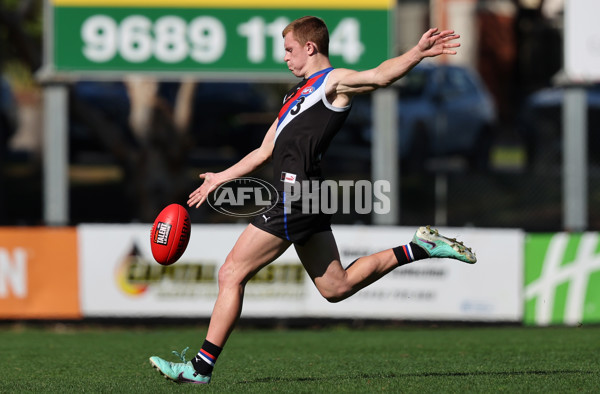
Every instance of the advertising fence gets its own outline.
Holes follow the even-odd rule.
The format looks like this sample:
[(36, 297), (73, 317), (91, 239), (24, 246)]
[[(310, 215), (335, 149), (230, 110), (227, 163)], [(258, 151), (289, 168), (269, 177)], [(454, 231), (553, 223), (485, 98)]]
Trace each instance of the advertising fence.
[[(217, 294), (218, 270), (243, 229), (241, 225), (193, 225), (190, 244), (181, 259), (172, 266), (162, 267), (152, 259), (149, 239), (150, 225), (90, 225), (67, 229), (3, 229), (0, 247), (0, 318), (155, 317), (209, 317)], [(247, 285), (243, 317), (303, 317), (437, 320), (504, 321), (519, 322), (522, 318), (523, 232), (516, 230), (490, 230), (457, 228), (443, 230), (468, 241), (478, 255), (479, 264), (469, 265), (450, 260), (430, 260), (407, 265), (392, 272), (379, 281), (340, 303), (331, 304), (322, 298), (307, 275), (292, 247), (275, 262), (261, 270)], [(415, 229), (396, 227), (336, 226), (334, 230), (343, 265), (347, 266), (358, 257), (399, 245), (412, 238)], [(503, 245), (502, 253), (497, 253), (497, 245)]]
[[(322, 298), (305, 272), (292, 247), (276, 261), (262, 270), (247, 285), (243, 317), (303, 317), (512, 322), (523, 322), (528, 325), (578, 325), (600, 322), (600, 233), (573, 233), (526, 234), (519, 230), (449, 228), (442, 231), (465, 240), (477, 252), (478, 264), (470, 265), (450, 260), (430, 260), (407, 265), (393, 271), (379, 281), (340, 303), (331, 304)], [(177, 263), (167, 267), (157, 264), (152, 257), (149, 240), (150, 224), (104, 225), (89, 224), (71, 228), (0, 228), (0, 319), (75, 319), (93, 317), (209, 317), (217, 294), (218, 270), (244, 227), (240, 225), (194, 225), (188, 249)], [(401, 244), (412, 238), (413, 228), (362, 226), (335, 226), (334, 230), (343, 265), (347, 266), (358, 257)]]

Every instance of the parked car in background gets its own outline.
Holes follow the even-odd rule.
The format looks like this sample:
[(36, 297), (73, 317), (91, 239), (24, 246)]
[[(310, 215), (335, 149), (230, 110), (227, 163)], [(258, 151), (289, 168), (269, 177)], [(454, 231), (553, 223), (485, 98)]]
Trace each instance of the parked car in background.
[[(541, 89), (527, 97), (522, 107), (519, 120), (518, 129), (526, 148), (528, 165), (546, 167), (553, 164), (562, 165), (562, 137), (563, 133), (562, 114), (562, 108), (565, 91), (565, 86), (558, 86)], [(588, 145), (588, 156), (591, 161), (600, 164), (600, 111), (600, 83), (584, 87), (586, 93), (587, 113)]]
[[(483, 168), (487, 167), (497, 124), (497, 113), (492, 97), (476, 72), (469, 68), (453, 65), (437, 65), (430, 63), (423, 63), (413, 69), (397, 83), (399, 95), (398, 108), (398, 150), (404, 166), (411, 168), (420, 168), (425, 165), (428, 158), (461, 155), (472, 168)], [(370, 140), (371, 126), (371, 99), (368, 95), (355, 98), (354, 108), (348, 122), (354, 129), (357, 123), (362, 123), (366, 141)]]
[(7, 147), (10, 139), (16, 131), (17, 127), (17, 104), (10, 85), (6, 79), (0, 76), (0, 155)]

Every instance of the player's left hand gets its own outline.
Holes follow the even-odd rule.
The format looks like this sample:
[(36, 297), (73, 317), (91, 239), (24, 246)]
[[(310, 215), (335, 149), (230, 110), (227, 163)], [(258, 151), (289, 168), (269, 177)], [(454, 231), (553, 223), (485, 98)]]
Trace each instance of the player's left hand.
[(417, 45), (423, 56), (424, 57), (432, 57), (444, 54), (453, 55), (457, 53), (453, 48), (459, 47), (461, 43), (455, 42), (449, 42), (461, 37), (452, 30), (445, 30), (438, 33), (438, 28), (432, 28), (423, 34)]

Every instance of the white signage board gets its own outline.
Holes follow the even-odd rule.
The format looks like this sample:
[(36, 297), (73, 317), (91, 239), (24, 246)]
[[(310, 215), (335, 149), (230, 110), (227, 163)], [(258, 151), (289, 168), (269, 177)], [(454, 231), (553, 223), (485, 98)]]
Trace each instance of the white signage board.
[[(377, 282), (344, 301), (332, 304), (323, 299), (302, 267), (293, 246), (275, 262), (259, 272), (246, 288), (242, 317), (310, 317), (430, 320), (518, 321), (522, 319), (523, 258), (524, 233), (518, 230), (497, 230), (462, 228), (449, 228), (441, 231), (466, 241), (476, 251), (479, 263), (471, 265), (452, 260), (435, 259), (413, 263), (395, 270)], [(217, 280), (218, 270), (244, 227), (239, 225), (193, 225), (190, 244), (180, 260), (170, 267), (159, 266), (152, 258), (149, 239), (150, 225), (82, 225), (78, 227), (79, 236), (81, 305), (84, 317), (150, 317), (157, 316), (180, 317), (209, 317), (218, 291)], [(415, 229), (401, 227), (335, 226), (334, 231), (344, 267), (361, 256), (405, 243), (412, 239)]]
[(600, 13), (600, 1), (596, 0), (567, 0), (565, 4), (564, 55), (564, 65), (567, 76), (571, 81), (578, 82), (583, 82), (596, 81), (600, 80), (600, 31), (597, 27), (597, 20)]

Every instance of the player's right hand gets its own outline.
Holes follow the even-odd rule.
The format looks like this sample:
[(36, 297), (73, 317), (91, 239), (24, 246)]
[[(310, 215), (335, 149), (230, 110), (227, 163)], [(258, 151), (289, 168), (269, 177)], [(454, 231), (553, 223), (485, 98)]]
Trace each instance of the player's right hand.
[(200, 187), (199, 187), (193, 192), (189, 195), (189, 199), (187, 203), (190, 208), (194, 206), (197, 208), (206, 200), (208, 196), (218, 185), (216, 181), (216, 174), (210, 172), (199, 174), (199, 178), (204, 180)]

